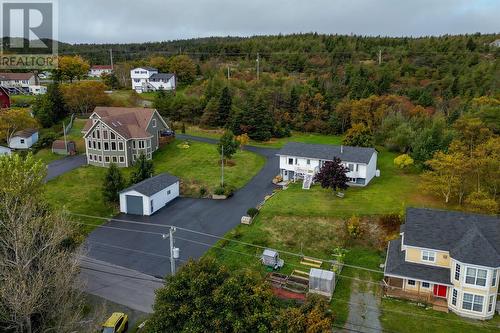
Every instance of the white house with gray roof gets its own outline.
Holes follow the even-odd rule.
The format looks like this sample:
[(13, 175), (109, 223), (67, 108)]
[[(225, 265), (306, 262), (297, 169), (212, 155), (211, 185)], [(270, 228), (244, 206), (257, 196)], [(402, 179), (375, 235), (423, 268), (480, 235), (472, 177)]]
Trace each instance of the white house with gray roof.
[(132, 89), (139, 93), (162, 90), (175, 90), (176, 86), (176, 78), (174, 74), (170, 73), (159, 73), (158, 69), (151, 67), (139, 67), (131, 70)]
[(309, 189), (314, 176), (323, 166), (325, 162), (333, 160), (337, 156), (349, 170), (347, 174), (350, 185), (365, 186), (379, 173), (377, 169), (377, 162), (378, 152), (373, 148), (342, 146), (319, 144), (309, 144), (294, 142), (289, 142), (278, 152), (280, 168), (280, 173), (284, 181), (303, 179), (303, 189)]
[(500, 221), (499, 217), (444, 210), (408, 208), (406, 212), (406, 219), (400, 230), (400, 238), (389, 242), (384, 273), (385, 292), (387, 296), (408, 299), (433, 305), (434, 309), (448, 312), (449, 310), (461, 316), (479, 319), (489, 319), (493, 317), (497, 304), (500, 275)]
[(120, 192), (120, 210), (122, 213), (147, 216), (151, 215), (179, 196), (179, 178), (176, 177), (167, 173), (163, 173), (156, 176), (149, 178), (130, 187)]

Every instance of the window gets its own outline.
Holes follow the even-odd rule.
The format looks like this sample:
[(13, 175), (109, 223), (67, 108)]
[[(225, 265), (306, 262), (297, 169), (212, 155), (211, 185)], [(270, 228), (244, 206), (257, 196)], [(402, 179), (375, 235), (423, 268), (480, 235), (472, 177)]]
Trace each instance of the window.
[(491, 286), (494, 286), (492, 287), (496, 286), (496, 283), (498, 274), (498, 270), (494, 270), (493, 273)]
[(88, 148), (92, 148), (92, 142), (91, 141), (87, 141), (88, 145)]
[(142, 140), (138, 142), (139, 146), (139, 149), (144, 149), (145, 148), (145, 144), (143, 140)]
[(288, 164), (291, 165), (293, 165), (293, 158), (289, 158), (288, 160)]
[(92, 136), (94, 138), (96, 138), (96, 131), (93, 131)]
[(125, 161), (124, 156), (120, 156), (119, 159), (120, 163), (124, 163)]
[(461, 268), (459, 264), (456, 264), (455, 269), (455, 277), (454, 275), (455, 280), (458, 280), (456, 281), (460, 280), (460, 270)]
[(463, 296), (463, 301), (462, 308), (466, 310), (470, 310), (478, 312), (482, 312), (484, 298), (483, 296), (466, 293), (464, 293)]
[(349, 171), (354, 171), (354, 164), (348, 164), (348, 167)]
[(101, 150), (101, 142), (99, 141), (97, 142), (97, 146), (98, 148), (96, 149)]
[(100, 139), (100, 131), (96, 131), (96, 135), (97, 139)]
[(140, 79), (134, 79), (134, 82), (138, 83), (139, 81), (140, 83)]
[(110, 138), (112, 139), (116, 139), (116, 137), (115, 133), (111, 132), (110, 133)]
[(93, 160), (93, 156), (91, 155), (89, 155), (89, 160), (92, 161)]
[(109, 143), (108, 142), (104, 142), (104, 149), (105, 151), (109, 151)]
[(416, 283), (415, 280), (408, 280), (407, 283), (408, 285), (415, 286)]
[(133, 141), (132, 144), (132, 146), (135, 150), (136, 146), (136, 141)]
[(103, 133), (103, 139), (108, 139), (108, 131), (104, 130)]
[(489, 312), (490, 312), (494, 309), (493, 308), (494, 295), (491, 295), (490, 297), (489, 295), (488, 311)]
[(124, 150), (124, 147), (123, 142), (119, 141), (118, 144), (119, 150), (122, 151)]
[(430, 262), (434, 262), (435, 260), (435, 252), (431, 251), (427, 251), (423, 250), (422, 253), (422, 260), (425, 261)]
[(156, 119), (152, 119), (152, 126), (154, 129), (157, 125)]
[(167, 195), (170, 195), (171, 194), (171, 190), (168, 190), (167, 193)]
[(100, 155), (98, 156), (99, 162), (102, 162), (102, 156)]
[(23, 144), (25, 143), (25, 139), (20, 139), (20, 143)]
[(452, 296), (452, 305), (456, 306), (457, 302), (458, 292), (456, 289), (453, 289)]
[(486, 286), (486, 283), (487, 271), (483, 269), (479, 269), (468, 267), (466, 270), (466, 275), (465, 282), (468, 284), (476, 285), (481, 286)]
[(93, 145), (93, 149), (96, 149), (96, 141), (93, 141), (92, 143)]
[(109, 156), (105, 156), (105, 162), (108, 163), (110, 162), (110, 157)]
[(359, 164), (356, 164), (356, 170), (358, 173), (359, 169)]
[(154, 209), (153, 200), (151, 200), (150, 203), (151, 209), (151, 213), (152, 213)]
[(97, 155), (94, 155), (94, 161), (97, 161)]
[(422, 288), (430, 288), (430, 283), (426, 282), (422, 282)]
[(311, 160), (309, 159), (307, 159), (307, 165), (310, 165), (311, 164)]
[(111, 150), (114, 150), (112, 151), (116, 150), (116, 142), (111, 142)]
[(117, 156), (112, 156), (112, 159), (113, 163), (117, 163)]

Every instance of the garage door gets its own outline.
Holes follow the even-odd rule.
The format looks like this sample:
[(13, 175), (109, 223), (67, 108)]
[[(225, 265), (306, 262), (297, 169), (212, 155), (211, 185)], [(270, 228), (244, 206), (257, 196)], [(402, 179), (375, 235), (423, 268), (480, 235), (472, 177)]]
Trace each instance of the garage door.
[(127, 213), (130, 214), (139, 215), (143, 215), (143, 198), (140, 196), (138, 196), (126, 195)]

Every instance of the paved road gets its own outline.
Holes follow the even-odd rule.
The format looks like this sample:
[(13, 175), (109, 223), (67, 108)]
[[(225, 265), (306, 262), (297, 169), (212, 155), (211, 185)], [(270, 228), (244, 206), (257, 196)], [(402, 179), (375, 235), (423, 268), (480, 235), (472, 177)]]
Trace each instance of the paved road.
[[(81, 280), (85, 285), (84, 291), (91, 294), (97, 294), (102, 295), (101, 297), (113, 302), (124, 305), (132, 309), (147, 313), (151, 313), (154, 299), (154, 290), (163, 285), (163, 280), (154, 278), (142, 273), (91, 258), (86, 257), (82, 257), (80, 261), (81, 272), (80, 275)], [(119, 288), (115, 287), (119, 284)]]
[[(152, 216), (148, 217), (121, 214), (115, 218), (119, 219), (166, 225), (174, 225), (218, 236), (222, 236), (239, 224), (241, 216), (245, 215), (248, 208), (253, 207), (263, 201), (265, 196), (272, 193), (274, 186), (271, 181), (278, 171), (278, 159), (275, 155), (278, 150), (254, 147), (248, 147), (247, 150), (261, 154), (267, 158), (266, 164), (254, 178), (244, 187), (238, 191), (230, 199), (219, 201), (206, 199), (178, 198)], [(98, 228), (90, 234), (87, 240), (88, 251), (87, 256), (98, 260), (141, 272), (151, 276), (162, 277), (169, 274), (170, 267), (169, 258), (169, 241), (163, 239), (159, 233), (168, 233), (168, 228), (148, 225), (139, 225), (121, 221), (111, 220), (104, 226), (134, 230), (138, 232), (102, 228)], [(181, 252), (180, 261), (184, 262), (191, 258), (199, 258), (218, 240), (214, 238), (178, 230), (174, 237)], [(178, 135), (179, 138), (189, 139), (212, 143), (217, 140)], [(90, 293), (106, 298), (105, 294), (98, 290)], [(107, 284), (105, 275), (94, 278), (103, 278), (106, 282), (91, 282)], [(128, 293), (125, 287), (123, 294)]]
[(47, 172), (46, 181), (49, 181), (64, 173), (68, 172), (81, 166), (87, 164), (86, 155), (78, 155), (66, 157), (62, 159), (54, 161), (48, 164), (47, 168)]

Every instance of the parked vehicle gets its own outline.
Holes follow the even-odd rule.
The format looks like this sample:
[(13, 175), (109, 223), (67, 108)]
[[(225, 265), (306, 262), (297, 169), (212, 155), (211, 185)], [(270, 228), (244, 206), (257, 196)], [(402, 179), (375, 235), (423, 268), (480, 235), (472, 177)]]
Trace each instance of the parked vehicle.
[(102, 333), (123, 333), (127, 331), (128, 327), (128, 317), (125, 313), (114, 312), (103, 325), (102, 329)]

